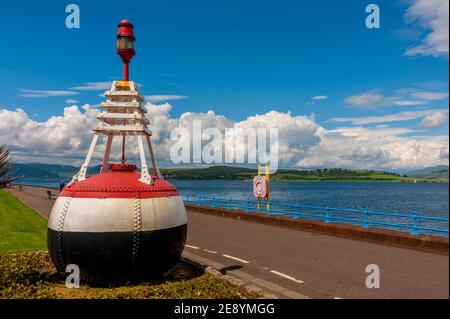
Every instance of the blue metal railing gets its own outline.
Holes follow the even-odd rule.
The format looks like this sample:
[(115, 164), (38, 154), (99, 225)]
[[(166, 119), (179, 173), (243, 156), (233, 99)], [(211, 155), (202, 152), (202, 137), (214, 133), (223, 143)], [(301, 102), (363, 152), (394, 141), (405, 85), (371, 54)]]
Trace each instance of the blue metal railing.
[[(276, 215), (316, 220), (320, 220), (326, 223), (341, 223), (361, 226), (363, 228), (372, 228), (393, 229), (403, 231), (408, 231), (414, 235), (429, 233), (448, 236), (448, 218), (437, 217), (418, 215), (415, 211), (410, 214), (390, 213), (371, 211), (367, 209), (361, 210), (341, 208), (337, 208), (308, 205), (261, 201), (259, 210), (257, 200), (253, 199), (241, 200), (243, 199), (224, 198), (187, 194), (183, 195), (184, 203), (215, 208), (224, 208), (230, 210), (240, 210), (253, 213), (265, 213), (269, 215)], [(443, 227), (436, 228), (436, 224), (443, 225)]]

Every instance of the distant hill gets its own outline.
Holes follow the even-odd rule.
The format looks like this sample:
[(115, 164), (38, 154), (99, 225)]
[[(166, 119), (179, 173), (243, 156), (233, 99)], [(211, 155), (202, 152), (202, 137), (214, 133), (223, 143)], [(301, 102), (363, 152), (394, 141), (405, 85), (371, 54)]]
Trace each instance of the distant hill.
[(439, 179), (447, 179), (448, 181), (449, 175), (449, 167), (447, 166), (442, 165), (440, 166), (432, 167), (421, 169), (411, 171), (406, 174), (407, 176), (415, 178)]
[[(334, 181), (338, 182), (349, 181), (374, 181), (397, 182), (413, 182), (414, 178), (409, 177), (391, 172), (384, 172), (368, 170), (353, 170), (338, 168), (323, 168), (325, 169), (307, 170), (292, 170), (280, 169), (274, 174), (270, 176), (271, 181)], [(232, 180), (248, 180), (253, 178), (256, 174), (256, 170), (247, 168), (222, 166), (214, 166), (212, 167), (197, 169), (161, 169), (161, 173), (168, 179), (197, 180), (211, 180), (215, 179)], [(429, 180), (421, 179), (418, 181), (431, 181)]]
[[(50, 164), (30, 163), (23, 164), (19, 163), (13, 163), (11, 169), (11, 175), (18, 178), (27, 179), (49, 179), (53, 180), (64, 179), (64, 180), (71, 179), (73, 175), (77, 173), (80, 167), (78, 167), (67, 165)], [(98, 172), (101, 166), (89, 167), (88, 173)]]
[[(427, 176), (435, 176), (439, 170), (432, 170), (426, 174), (410, 176), (402, 175), (390, 172), (386, 172), (367, 170), (353, 170), (338, 168), (324, 168), (326, 169), (306, 170), (290, 170), (282, 169), (278, 170), (276, 174), (271, 175), (271, 181), (334, 181), (338, 182), (349, 181), (372, 181), (395, 182), (412, 182), (416, 180), (420, 182), (434, 181), (434, 177), (424, 177)], [(225, 166), (213, 166), (204, 168), (182, 168), (160, 169), (162, 175), (167, 179), (190, 180), (251, 180), (256, 174), (256, 170), (248, 168)], [(21, 179), (45, 179), (56, 180), (63, 179), (67, 181), (80, 169), (78, 167), (67, 165), (45, 164), (30, 163), (28, 164), (13, 164), (11, 174)], [(88, 174), (99, 172), (101, 166), (89, 167)], [(435, 181), (444, 181), (441, 176)], [(446, 167), (447, 171), (447, 181), (448, 179), (448, 167)]]

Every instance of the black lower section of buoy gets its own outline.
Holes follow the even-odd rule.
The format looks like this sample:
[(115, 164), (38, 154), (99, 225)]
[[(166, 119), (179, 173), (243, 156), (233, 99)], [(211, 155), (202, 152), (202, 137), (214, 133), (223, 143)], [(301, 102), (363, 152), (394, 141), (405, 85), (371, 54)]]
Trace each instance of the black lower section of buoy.
[(91, 232), (59, 232), (49, 228), (47, 239), (48, 248), (52, 259), (59, 273), (65, 273), (66, 266), (70, 264), (76, 264), (80, 269), (81, 278), (85, 280), (99, 280), (118, 281), (151, 278), (164, 273), (174, 266), (181, 256), (186, 239), (187, 231), (187, 224), (176, 227), (152, 231), (130, 232), (105, 232), (101, 233)]

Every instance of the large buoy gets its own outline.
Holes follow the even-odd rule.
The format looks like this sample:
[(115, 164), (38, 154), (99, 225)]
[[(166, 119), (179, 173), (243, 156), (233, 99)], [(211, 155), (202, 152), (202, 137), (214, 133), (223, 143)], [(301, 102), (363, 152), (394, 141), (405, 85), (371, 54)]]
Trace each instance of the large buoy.
[[(79, 266), (81, 278), (92, 280), (99, 279), (119, 280), (150, 277), (166, 272), (179, 260), (186, 240), (187, 226), (187, 218), (184, 204), (175, 187), (160, 177), (151, 142), (151, 132), (147, 126), (151, 123), (145, 116), (146, 111), (142, 106), (143, 99), (136, 84), (129, 80), (129, 63), (134, 54), (134, 42), (133, 25), (125, 19), (119, 25), (117, 50), (124, 63), (124, 80), (114, 81), (110, 90), (104, 93), (108, 100), (102, 103), (103, 111), (98, 114), (93, 138), (85, 160), (79, 171), (61, 192), (55, 202), (48, 222), (48, 250), (59, 273), (65, 273), (67, 266), (73, 264)], [(106, 136), (106, 147), (100, 174), (85, 176), (100, 135)], [(131, 137), (137, 140), (141, 164), (140, 173), (136, 172), (137, 167), (126, 163), (125, 154), (125, 141)], [(122, 159), (120, 164), (108, 164), (114, 136), (122, 139)], [(150, 175), (146, 161), (144, 144), (148, 146), (153, 168), (154, 175)]]

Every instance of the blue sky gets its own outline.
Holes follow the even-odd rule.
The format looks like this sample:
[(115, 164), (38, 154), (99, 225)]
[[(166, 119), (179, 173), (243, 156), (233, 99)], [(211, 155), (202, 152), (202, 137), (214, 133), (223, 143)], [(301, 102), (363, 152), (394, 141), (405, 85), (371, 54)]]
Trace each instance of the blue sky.
[[(447, 54), (407, 54), (407, 50), (420, 44), (432, 30), (419, 17), (415, 23), (405, 22), (405, 14), (415, 1), (371, 1), (379, 5), (381, 12), (381, 29), (365, 28), (365, 6), (372, 2), (359, 0), (349, 1), (248, 1), (244, 0), (190, 1), (128, 1), (121, 5), (107, 1), (74, 1), (81, 10), (81, 29), (67, 29), (65, 25), (67, 1), (7, 1), (3, 1), (0, 16), (3, 26), (2, 43), (0, 55), (0, 108), (8, 110), (22, 109), (35, 121), (45, 121), (53, 115), (62, 115), (66, 105), (98, 104), (103, 100), (99, 95), (103, 90), (83, 90), (84, 83), (110, 81), (121, 76), (121, 61), (115, 51), (115, 37), (119, 20), (126, 18), (134, 22), (137, 53), (131, 64), (131, 78), (142, 85), (141, 92), (147, 96), (172, 95), (186, 98), (168, 101), (172, 105), (171, 116), (177, 117), (186, 112), (205, 112), (211, 110), (233, 121), (241, 121), (252, 115), (266, 113), (272, 110), (305, 116), (313, 115), (317, 123), (329, 130), (354, 124), (348, 118), (371, 117), (448, 108), (448, 34), (447, 39)], [(399, 121), (360, 123), (367, 128), (382, 124), (415, 130), (405, 135), (416, 135), (423, 116)], [(435, 136), (449, 135), (447, 124), (420, 129), (420, 135)], [(76, 92), (62, 97), (59, 92), (47, 94), (55, 96), (34, 97), (35, 90)], [(324, 99), (312, 99), (322, 95)]]

